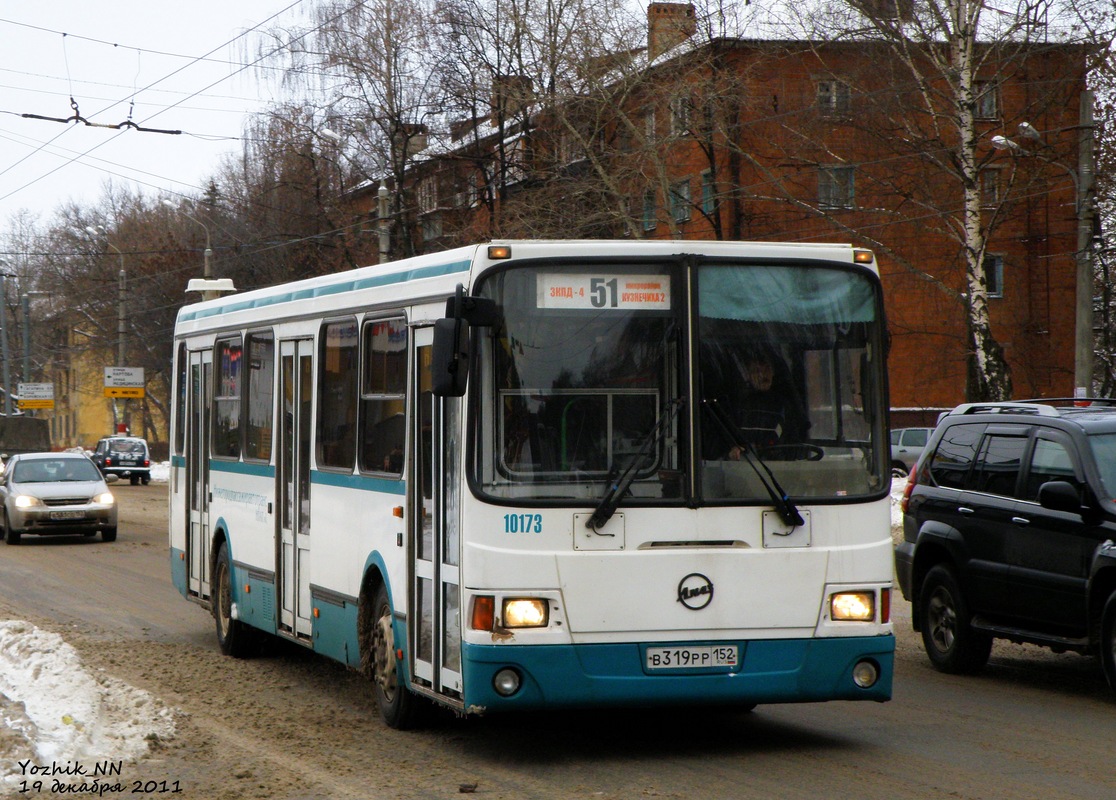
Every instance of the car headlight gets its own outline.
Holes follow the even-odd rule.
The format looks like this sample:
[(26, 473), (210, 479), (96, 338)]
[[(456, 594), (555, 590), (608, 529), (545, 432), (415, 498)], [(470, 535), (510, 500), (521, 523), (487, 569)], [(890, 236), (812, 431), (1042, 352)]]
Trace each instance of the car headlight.
[(546, 600), (538, 598), (508, 598), (503, 600), (503, 623), (506, 628), (546, 627), (548, 623), (548, 614), (549, 606)]
[(830, 618), (835, 621), (873, 621), (875, 617), (875, 592), (869, 591), (849, 591), (832, 594), (830, 598)]
[(98, 495), (93, 498), (94, 503), (105, 505), (114, 505), (114, 495), (110, 492), (106, 492)]
[(38, 507), (43, 505), (42, 501), (36, 497), (28, 495), (18, 495), (15, 499), (15, 506), (18, 508), (25, 508)]

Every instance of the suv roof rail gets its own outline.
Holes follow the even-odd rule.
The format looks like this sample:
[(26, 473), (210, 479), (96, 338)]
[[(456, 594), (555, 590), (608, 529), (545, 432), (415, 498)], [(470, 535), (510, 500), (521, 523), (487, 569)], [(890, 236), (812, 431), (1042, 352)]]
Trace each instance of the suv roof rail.
[(1067, 406), (1081, 408), (1093, 407), (1110, 408), (1116, 406), (1116, 398), (1092, 397), (1065, 397), (1063, 398), (1039, 398), (1017, 401), (1017, 402), (1041, 404), (1060, 404)]
[(1005, 413), (1044, 416), (1061, 416), (1058, 409), (1040, 402), (1014, 402), (1005, 401), (1001, 402), (968, 403), (959, 405), (951, 411), (946, 413), (943, 417), (958, 415), (984, 413)]

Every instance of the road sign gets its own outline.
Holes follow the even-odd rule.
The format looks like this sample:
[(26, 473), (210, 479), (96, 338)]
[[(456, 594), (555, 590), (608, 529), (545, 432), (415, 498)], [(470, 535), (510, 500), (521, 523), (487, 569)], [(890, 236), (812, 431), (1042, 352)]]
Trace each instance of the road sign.
[(54, 409), (54, 388), (53, 383), (18, 383), (18, 408), (23, 409)]
[(145, 397), (145, 391), (143, 387), (112, 387), (106, 386), (104, 389), (104, 397), (109, 398), (141, 398)]
[(104, 385), (106, 389), (113, 388), (141, 388), (145, 386), (144, 373), (144, 368), (120, 367), (105, 367), (104, 372)]

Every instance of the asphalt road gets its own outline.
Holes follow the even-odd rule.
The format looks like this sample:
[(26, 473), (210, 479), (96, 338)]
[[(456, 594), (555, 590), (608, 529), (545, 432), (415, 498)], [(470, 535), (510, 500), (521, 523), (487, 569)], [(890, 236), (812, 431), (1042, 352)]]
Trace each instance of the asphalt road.
[(673, 798), (798, 798), (1036, 800), (1110, 800), (1116, 796), (1116, 771), (1112, 767), (1116, 704), (1095, 661), (1017, 645), (996, 645), (989, 668), (979, 677), (942, 676), (931, 669), (909, 624), (909, 605), (895, 602), (898, 650), (894, 700), (885, 704), (840, 703), (758, 707), (753, 713), (679, 711), (570, 713), (462, 720), (439, 715), (423, 731), (397, 732), (380, 723), (369, 686), (356, 674), (293, 646), (276, 646), (258, 658), (240, 661), (219, 656), (208, 613), (182, 599), (170, 585), (166, 536), (166, 483), (135, 487), (116, 485), (123, 516), (118, 541), (26, 537), (17, 548), (0, 543), (0, 618), (22, 618), (64, 634), (90, 665), (152, 692), (181, 711), (177, 738), (130, 768), (130, 777), (147, 781), (177, 781), (183, 798), (449, 798), (465, 792), (510, 800)]

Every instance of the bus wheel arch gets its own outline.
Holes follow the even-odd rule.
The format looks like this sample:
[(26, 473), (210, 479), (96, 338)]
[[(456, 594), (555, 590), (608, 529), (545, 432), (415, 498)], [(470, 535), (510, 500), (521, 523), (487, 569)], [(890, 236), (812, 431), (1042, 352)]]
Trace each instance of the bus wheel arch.
[(418, 699), (408, 688), (400, 666), (401, 659), (397, 655), (402, 651), (395, 643), (393, 610), (386, 583), (378, 570), (371, 570), (365, 579), (361, 594), (359, 639), (361, 650), (361, 672), (371, 681), (382, 718), (390, 727), (402, 730), (414, 727), (418, 721), (416, 703)]
[(231, 560), (227, 543), (223, 535), (214, 537), (213, 554), (211, 609), (215, 623), (215, 629), (220, 649), (223, 654), (237, 658), (247, 658), (255, 653), (255, 640), (250, 627), (236, 618), (233, 609), (233, 592)]

